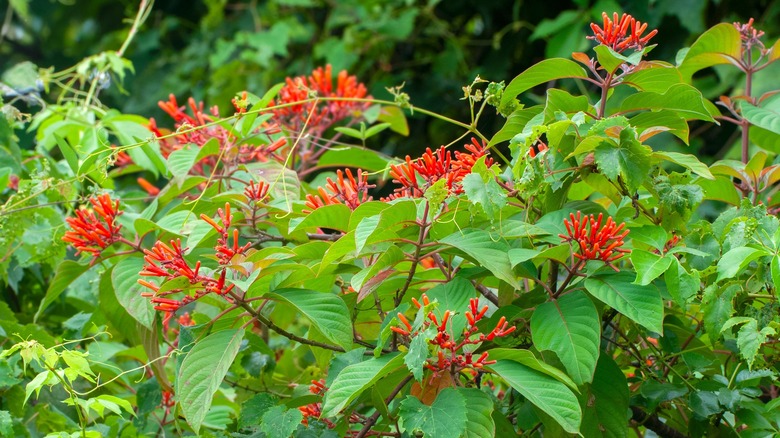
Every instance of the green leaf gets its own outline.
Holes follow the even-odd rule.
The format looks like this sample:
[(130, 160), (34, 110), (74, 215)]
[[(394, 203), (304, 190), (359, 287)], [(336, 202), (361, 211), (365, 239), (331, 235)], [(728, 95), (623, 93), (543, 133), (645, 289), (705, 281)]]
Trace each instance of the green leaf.
[(715, 121), (704, 103), (705, 99), (699, 90), (687, 84), (678, 84), (672, 86), (664, 93), (650, 92), (652, 91), (640, 92), (626, 97), (622, 103), (620, 109), (621, 113), (625, 113), (646, 110), (661, 110), (665, 109), (674, 111), (687, 119), (697, 119), (709, 121)]
[(685, 154), (674, 152), (669, 152), (657, 151), (653, 153), (653, 158), (658, 158), (675, 163), (690, 170), (694, 173), (709, 180), (715, 180), (715, 178), (706, 165), (697, 159), (695, 155), (689, 154)]
[(432, 337), (427, 332), (420, 332), (414, 336), (409, 345), (408, 350), (404, 356), (404, 362), (413, 375), (416, 380), (421, 382), (422, 380), (424, 368), (423, 367), (429, 355), (428, 342)]
[(719, 337), (722, 328), (734, 312), (733, 301), (737, 292), (741, 290), (740, 286), (735, 284), (729, 285), (725, 289), (713, 284), (705, 289), (702, 297), (701, 310), (703, 314), (705, 330), (709, 333), (710, 343), (715, 343)]
[(288, 233), (292, 233), (297, 230), (323, 228), (329, 228), (344, 231), (348, 229), (351, 212), (350, 208), (343, 204), (334, 204), (318, 208), (302, 218), (296, 218), (290, 221)]
[(644, 243), (659, 251), (663, 250), (668, 240), (668, 233), (663, 227), (654, 225), (645, 225), (640, 227), (630, 227), (630, 236), (632, 241)]
[(585, 287), (590, 294), (635, 322), (654, 332), (663, 333), (662, 325), (664, 310), (660, 294), (657, 288), (651, 285), (645, 286), (633, 284), (634, 276), (631, 272), (622, 272), (614, 274), (598, 274), (585, 280)]
[(483, 266), (492, 272), (495, 276), (511, 285), (517, 289), (522, 288), (512, 270), (512, 266), (508, 254), (509, 248), (505, 241), (502, 240), (494, 241), (489, 233), (485, 230), (473, 229), (464, 229), (440, 240), (440, 243), (452, 246), (462, 251), (475, 261), (478, 266)]
[(184, 415), (192, 429), (197, 433), (211, 405), (212, 399), (214, 394), (222, 382), (238, 352), (244, 335), (244, 330), (229, 329), (210, 334), (198, 342), (188, 353), (182, 362), (175, 382), (177, 399)]
[(516, 135), (522, 132), (524, 128), (532, 118), (543, 112), (543, 106), (535, 106), (530, 108), (520, 109), (515, 111), (510, 114), (502, 128), (490, 139), (489, 146), (490, 146), (510, 140)]
[(371, 172), (379, 172), (387, 168), (392, 159), (376, 151), (360, 147), (353, 146), (333, 147), (323, 154), (317, 162), (317, 167), (335, 167), (339, 168), (348, 167), (354, 167)]
[(602, 355), (599, 359), (586, 401), (583, 420), (581, 432), (584, 437), (599, 437), (624, 438), (628, 436), (629, 417), (627, 413), (629, 409), (629, 391), (625, 376), (623, 372), (609, 355)]
[(322, 409), (322, 417), (330, 417), (336, 415), (364, 391), (374, 385), (376, 381), (403, 366), (403, 356), (396, 354), (389, 354), (345, 367), (335, 378), (324, 398)]
[(274, 396), (268, 393), (260, 393), (242, 403), (238, 423), (239, 428), (244, 428), (260, 424), (266, 411), (277, 405), (278, 399)]
[(482, 391), (476, 388), (465, 388), (461, 387), (456, 389), (464, 398), (466, 405), (466, 425), (465, 432), (461, 437), (468, 438), (475, 438), (492, 437), (496, 436), (496, 429), (495, 422), (492, 417), (495, 406), (493, 401), (489, 395)]
[(402, 109), (396, 106), (382, 106), (377, 120), (380, 121), (390, 123), (390, 129), (399, 134), (405, 136), (409, 136), (409, 129), (407, 120)]
[(631, 125), (640, 133), (640, 138), (644, 141), (648, 138), (661, 132), (668, 132), (679, 138), (687, 145), (689, 141), (689, 127), (687, 122), (684, 117), (673, 111), (669, 110), (661, 110), (657, 111), (644, 112), (633, 116), (630, 120)]
[(43, 299), (40, 303), (38, 309), (34, 315), (33, 322), (37, 322), (38, 319), (47, 307), (57, 300), (62, 293), (66, 290), (71, 283), (77, 279), (90, 268), (90, 265), (83, 265), (71, 260), (65, 260), (58, 265), (54, 278), (50, 282)]
[(294, 307), (310, 320), (313, 325), (329, 340), (347, 350), (351, 349), (353, 338), (352, 322), (349, 318), (350, 313), (343, 300), (334, 294), (305, 289), (281, 289), (265, 295), (267, 298), (287, 303)]
[(599, 314), (590, 298), (583, 291), (575, 291), (559, 297), (559, 299), (544, 303), (536, 308), (531, 318), (531, 331), (534, 344), (539, 350), (549, 350), (555, 352), (563, 364), (572, 380), (579, 385), (591, 381), (599, 354), (600, 337), (601, 331)]
[(677, 304), (684, 308), (689, 301), (697, 294), (700, 288), (700, 281), (699, 274), (694, 270), (695, 275), (687, 272), (677, 258), (673, 258), (671, 266), (667, 270), (664, 277), (667, 290)]
[(667, 270), (672, 262), (673, 257), (667, 256), (661, 256), (657, 254), (642, 250), (634, 249), (631, 253), (631, 260), (637, 273), (634, 283), (641, 285), (648, 285)]
[(694, 43), (687, 52), (683, 60), (679, 66), (679, 70), (687, 82), (695, 72), (714, 65), (730, 63), (740, 59), (741, 47), (741, 40), (739, 32), (731, 23), (721, 23), (714, 26), (702, 34)]
[(639, 91), (649, 91), (663, 93), (667, 91), (669, 87), (675, 84), (682, 83), (682, 77), (680, 73), (676, 68), (664, 63), (647, 62), (640, 64), (640, 68), (636, 68), (633, 72), (625, 76), (621, 84), (632, 86)]
[(750, 263), (758, 258), (769, 254), (766, 250), (747, 247), (738, 247), (730, 250), (723, 255), (717, 264), (717, 268), (718, 276), (716, 282), (736, 276), (742, 270)]
[(495, 178), (489, 178), (486, 182), (480, 174), (472, 173), (467, 175), (462, 181), (462, 186), (468, 199), (473, 203), (480, 206), (488, 218), (493, 219), (498, 218), (500, 210), (506, 205), (507, 201), (506, 193), (496, 181)]
[(741, 104), (741, 111), (744, 118), (754, 125), (774, 133), (780, 135), (780, 113), (767, 108), (756, 107), (748, 102), (743, 101)]
[(131, 257), (118, 262), (111, 273), (111, 278), (117, 300), (127, 311), (134, 319), (148, 329), (152, 329), (153, 324), (156, 313), (149, 299), (140, 295), (146, 289), (137, 283), (139, 276), (139, 272), (143, 269), (144, 263), (144, 259), (137, 257)]
[[(603, 143), (596, 147), (595, 152), (595, 162), (602, 173), (608, 178), (614, 181), (620, 176), (624, 179), (630, 191), (636, 190), (647, 180), (651, 165), (650, 161), (651, 149), (640, 144), (636, 141), (621, 141), (621, 144), (617, 147)], [(620, 133), (622, 138), (625, 132), (627, 136), (630, 136), (629, 130), (625, 130)]]
[(53, 132), (53, 135), (55, 138), (60, 150), (74, 174), (78, 174), (78, 166), (79, 162), (77, 153), (65, 138), (61, 137), (57, 132)]
[(607, 73), (615, 73), (618, 68), (625, 62), (625, 59), (621, 59), (622, 57), (609, 47), (604, 45), (597, 45), (594, 49), (597, 55), (598, 62)]
[(264, 433), (267, 438), (289, 438), (297, 428), (303, 418), (302, 413), (297, 409), (287, 409), (283, 406), (273, 406), (263, 415), (260, 430)]
[[(192, 168), (201, 149), (192, 145), (188, 145), (183, 148), (172, 152), (167, 159), (168, 168), (173, 176), (174, 177), (182, 177), (188, 174)], [(216, 141), (216, 137), (208, 141)]]
[(573, 433), (578, 433), (582, 418), (582, 412), (574, 393), (565, 385), (552, 377), (510, 360), (499, 360), (489, 367), (529, 401), (548, 415), (561, 425), (566, 432)]
[(505, 89), (501, 101), (501, 106), (507, 105), (520, 94), (529, 89), (537, 85), (554, 80), (564, 78), (587, 78), (587, 73), (580, 65), (573, 61), (562, 58), (553, 58), (544, 60), (532, 66), (514, 78)]
[(417, 432), (422, 432), (425, 438), (446, 438), (459, 437), (465, 432), (467, 410), (465, 398), (454, 388), (446, 388), (438, 394), (432, 405), (428, 406), (412, 395), (408, 395), (400, 404), (399, 414), (401, 426), (408, 434), (413, 435)]
[[(556, 114), (562, 112), (570, 116), (579, 112), (585, 112), (590, 111), (591, 107), (586, 96), (576, 96), (562, 90), (552, 88), (547, 91), (547, 97), (544, 112), (544, 119), (545, 123), (556, 120)], [(566, 126), (570, 124), (570, 121), (564, 121)], [(554, 144), (551, 139), (551, 144)]]
[(578, 391), (577, 386), (567, 374), (557, 368), (538, 359), (531, 351), (518, 349), (502, 348), (489, 349), (489, 358), (493, 360), (499, 360), (504, 359), (514, 361), (534, 370), (547, 375), (563, 383), (574, 391)]
[(13, 419), (10, 412), (4, 410), (0, 410), (0, 436), (7, 437), (11, 437), (13, 434)]
[(766, 342), (768, 336), (776, 334), (775, 330), (770, 327), (765, 327), (758, 331), (757, 320), (751, 319), (748, 323), (742, 326), (739, 331), (737, 337), (737, 347), (739, 348), (740, 354), (748, 363), (748, 367), (752, 369), (752, 365), (759, 350), (762, 344)]

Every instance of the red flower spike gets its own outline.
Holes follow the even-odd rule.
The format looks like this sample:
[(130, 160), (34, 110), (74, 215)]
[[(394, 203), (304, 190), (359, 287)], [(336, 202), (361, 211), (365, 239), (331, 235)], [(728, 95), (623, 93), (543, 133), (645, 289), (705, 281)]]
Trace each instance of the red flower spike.
[[(460, 194), (464, 192), (461, 183), (464, 177), (470, 173), (477, 160), (488, 154), (488, 149), (485, 143), (480, 144), (475, 138), (471, 143), (467, 143), (464, 148), (471, 153), (455, 152), (455, 160), (453, 154), (443, 146), (434, 151), (428, 148), (420, 158), (413, 160), (408, 155), (404, 163), (396, 165), (391, 165), (390, 175), (395, 183), (399, 184), (401, 187), (395, 189), (394, 194), (381, 200), (388, 201), (404, 197), (421, 198), (428, 188), (440, 180), (445, 180), (448, 191), (452, 194)], [(493, 160), (489, 157), (484, 160), (488, 167), (493, 164)]]
[(636, 21), (632, 16), (624, 13), (620, 18), (617, 13), (613, 13), (611, 21), (606, 12), (602, 12), (603, 28), (594, 23), (590, 25), (594, 35), (586, 38), (596, 40), (599, 44), (607, 46), (620, 53), (629, 48), (633, 49), (637, 51), (641, 51), (653, 36), (657, 35), (657, 30), (653, 30), (643, 37), (642, 36), (647, 27), (647, 24)]
[(322, 98), (337, 98), (356, 99), (369, 98), (366, 87), (353, 76), (348, 75), (347, 71), (342, 71), (337, 75), (336, 86), (334, 91), (331, 66), (327, 65), (324, 69), (320, 67), (314, 70), (309, 77), (286, 78), (286, 83), (279, 92), (277, 100), (270, 102), (269, 106), (284, 106), (273, 110), (276, 119), (291, 131), (299, 132), (306, 128), (315, 133), (322, 133), (335, 123), (354, 114), (358, 114), (368, 108), (369, 104), (365, 102), (331, 100), (324, 102), (303, 102), (315, 96)]
[(119, 200), (112, 201), (108, 194), (104, 194), (88, 199), (93, 207), (91, 211), (82, 206), (79, 210), (74, 211), (77, 217), (65, 219), (72, 230), (66, 232), (62, 240), (71, 244), (77, 251), (77, 255), (83, 252), (88, 252), (97, 257), (101, 251), (122, 238), (120, 231), (122, 226), (116, 223), (117, 217), (124, 213), (119, 208)]
[(596, 218), (592, 215), (582, 217), (581, 212), (578, 211), (576, 216), (570, 213), (570, 219), (563, 219), (568, 235), (558, 235), (566, 242), (576, 241), (579, 246), (579, 252), (573, 254), (578, 260), (601, 260), (614, 270), (619, 271), (612, 263), (631, 251), (620, 247), (624, 244), (624, 238), (628, 235), (628, 230), (623, 231), (625, 223), (617, 225), (610, 216), (602, 226), (603, 215), (601, 214)]
[(411, 331), (412, 329), (412, 327), (405, 316), (401, 313), (399, 312), (397, 315), (398, 318), (400, 322), (404, 324), (407, 328), (407, 330)]
[[(344, 204), (348, 206), (351, 210), (355, 210), (358, 206), (373, 199), (372, 197), (368, 195), (368, 191), (376, 186), (373, 184), (368, 184), (368, 174), (359, 169), (357, 171), (356, 179), (349, 168), (344, 171), (337, 170), (337, 181), (334, 182), (331, 178), (327, 178), (327, 183), (325, 188), (319, 186), (318, 191), (321, 196), (311, 195), (307, 195), (307, 200), (306, 204), (312, 211), (325, 205)], [(305, 213), (310, 211), (303, 210)]]

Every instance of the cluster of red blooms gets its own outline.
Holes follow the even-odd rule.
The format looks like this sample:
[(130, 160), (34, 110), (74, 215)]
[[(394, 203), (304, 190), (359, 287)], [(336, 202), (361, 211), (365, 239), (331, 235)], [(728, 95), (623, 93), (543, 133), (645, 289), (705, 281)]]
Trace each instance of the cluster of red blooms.
[(573, 255), (580, 260), (601, 260), (614, 270), (619, 271), (612, 263), (631, 251), (620, 247), (624, 244), (624, 239), (630, 230), (622, 231), (625, 226), (625, 222), (617, 225), (610, 216), (602, 227), (603, 214), (599, 214), (597, 219), (593, 214), (584, 216), (578, 211), (576, 215), (570, 213), (570, 219), (563, 219), (568, 235), (558, 235), (566, 242), (576, 241), (579, 246), (579, 252)]
[(257, 203), (258, 202), (262, 202), (268, 195), (270, 187), (268, 184), (263, 181), (258, 182), (257, 186), (251, 179), (249, 185), (245, 188), (244, 193), (248, 201)]
[[(225, 295), (233, 289), (234, 285), (226, 282), (226, 267), (222, 268), (217, 278), (200, 274), (201, 262), (197, 261), (193, 269), (183, 256), (186, 249), (181, 247), (181, 242), (171, 240), (170, 246), (158, 240), (151, 250), (144, 250), (146, 263), (139, 275), (146, 277), (159, 277), (164, 282), (179, 277), (184, 277), (188, 279), (190, 285), (198, 285), (193, 295), (185, 295), (180, 299), (167, 298), (184, 290), (179, 288), (174, 288), (161, 292), (159, 286), (144, 279), (139, 279), (138, 284), (150, 289), (154, 292), (140, 294), (150, 298), (155, 310), (166, 312), (164, 323), (166, 324), (180, 308), (210, 293)], [(233, 233), (233, 245), (228, 244), (230, 234), (228, 229), (232, 220), (229, 204), (226, 204), (225, 211), (219, 208), (218, 213), (223, 222), (222, 226), (206, 216), (200, 216), (213, 226), (220, 235), (215, 249), (220, 265), (227, 265), (235, 254), (244, 254), (250, 244), (239, 246), (237, 229)]]
[(307, 199), (306, 206), (312, 210), (328, 205), (339, 204), (343, 204), (354, 210), (361, 204), (372, 200), (372, 197), (368, 195), (368, 191), (376, 185), (367, 183), (368, 174), (359, 169), (357, 171), (356, 179), (349, 168), (344, 171), (337, 170), (337, 180), (333, 181), (331, 178), (327, 178), (326, 186), (317, 188), (319, 195), (308, 194), (306, 198)]
[(218, 209), (218, 213), (223, 225), (219, 225), (216, 221), (204, 214), (201, 214), (200, 218), (208, 223), (220, 234), (215, 247), (217, 257), (220, 265), (228, 265), (234, 256), (238, 254), (243, 254), (251, 245), (251, 241), (242, 246), (239, 246), (239, 229), (233, 229), (232, 238), (233, 236), (233, 244), (229, 245), (229, 240), (230, 234), (228, 230), (232, 222), (232, 216), (230, 210), (230, 203), (225, 203), (225, 209)]
[[(310, 418), (317, 419), (325, 424), (328, 428), (332, 429), (336, 427), (336, 424), (326, 418), (320, 418), (322, 411), (322, 404), (319, 402), (315, 402), (298, 408), (303, 415), (302, 424), (308, 426)], [(319, 380), (312, 380), (309, 390), (312, 395), (323, 396), (328, 389), (323, 378)], [(362, 419), (357, 414), (353, 413), (349, 419), (349, 423), (361, 423)], [(352, 431), (347, 433), (353, 434)]]
[[(174, 151), (182, 148), (186, 145), (191, 144), (201, 147), (213, 138), (217, 138), (221, 150), (231, 152), (222, 154), (222, 160), (234, 160), (238, 163), (243, 163), (259, 161), (265, 162), (271, 159), (283, 162), (284, 158), (275, 153), (287, 143), (284, 138), (273, 140), (271, 136), (280, 132), (279, 128), (274, 125), (264, 126), (258, 134), (265, 134), (268, 138), (268, 144), (262, 145), (247, 144), (235, 145), (235, 138), (228, 129), (219, 124), (212, 123), (221, 117), (218, 109), (215, 105), (209, 109), (209, 113), (205, 113), (203, 102), (197, 102), (192, 98), (188, 98), (188, 106), (192, 115), (186, 112), (187, 106), (179, 106), (175, 97), (172, 93), (167, 101), (159, 101), (159, 107), (174, 119), (174, 126), (182, 132), (172, 137), (166, 137), (170, 132), (160, 129), (152, 117), (149, 121), (149, 128), (159, 140), (161, 153), (166, 158)], [(205, 168), (215, 166), (218, 158), (210, 155), (194, 165), (192, 170), (196, 173), (205, 174)], [(245, 107), (237, 106), (237, 112), (245, 112)]]
[(293, 132), (301, 132), (305, 127), (319, 135), (335, 123), (354, 114), (358, 114), (368, 108), (369, 104), (364, 102), (350, 101), (326, 101), (322, 103), (314, 102), (293, 104), (310, 99), (315, 95), (319, 98), (337, 98), (354, 99), (369, 98), (365, 85), (359, 82), (355, 76), (351, 76), (344, 70), (338, 73), (335, 90), (333, 86), (331, 65), (326, 65), (324, 69), (320, 67), (314, 70), (309, 77), (301, 76), (293, 78), (287, 78), (285, 86), (280, 90), (277, 100), (270, 102), (271, 106), (289, 105), (274, 110), (275, 120)]
[(744, 24), (737, 22), (732, 23), (739, 32), (744, 50), (749, 51), (754, 46), (758, 47), (760, 50), (764, 51), (765, 47), (761, 39), (765, 32), (758, 30), (753, 27), (754, 19), (750, 18), (748, 22)]
[[(420, 158), (413, 160), (407, 154), (405, 163), (391, 166), (390, 174), (394, 182), (401, 185), (387, 200), (405, 197), (422, 197), (427, 189), (440, 180), (445, 180), (449, 192), (453, 194), (464, 193), (461, 184), (464, 177), (470, 173), (472, 168), (478, 159), (488, 154), (488, 149), (485, 143), (480, 144), (477, 140), (472, 138), (471, 144), (467, 142), (464, 146), (468, 153), (456, 151), (453, 158), (453, 153), (442, 146), (434, 152), (429, 147)], [(486, 157), (485, 163), (489, 168), (493, 163), (492, 158)]]
[[(439, 347), (436, 358), (429, 358), (424, 366), (433, 372), (435, 376), (445, 372), (458, 373), (465, 369), (478, 369), (496, 362), (488, 359), (488, 353), (484, 352), (475, 358), (472, 352), (461, 352), (464, 346), (478, 344), (485, 341), (491, 341), (495, 338), (506, 336), (515, 331), (516, 327), (508, 324), (505, 317), (501, 317), (494, 329), (486, 335), (482, 333), (475, 337), (478, 332), (477, 323), (484, 317), (489, 307), (485, 305), (480, 310), (478, 298), (471, 298), (469, 305), (469, 309), (465, 314), (469, 325), (463, 330), (460, 342), (448, 331), (447, 325), (453, 312), (445, 310), (440, 322), (433, 312), (427, 313), (427, 321), (423, 322), (423, 330), (432, 325), (436, 327), (437, 333), (430, 343)], [(401, 312), (397, 316), (403, 327), (390, 327), (395, 332), (404, 336), (414, 336), (420, 332), (415, 332), (407, 319)], [(423, 309), (430, 304), (428, 297), (424, 293), (421, 298), (422, 304), (416, 299), (411, 299), (418, 309)]]
[(94, 208), (88, 209), (83, 206), (75, 211), (76, 217), (67, 218), (66, 221), (72, 230), (66, 232), (62, 240), (71, 244), (77, 251), (77, 255), (83, 252), (88, 252), (97, 257), (102, 250), (122, 238), (120, 231), (122, 226), (116, 223), (117, 217), (123, 213), (119, 208), (119, 200), (113, 201), (107, 193), (88, 199)]
[(606, 12), (602, 12), (603, 28), (594, 23), (590, 25), (595, 35), (587, 38), (593, 39), (619, 53), (630, 48), (638, 51), (642, 50), (652, 37), (657, 34), (657, 30), (653, 30), (643, 37), (641, 36), (647, 28), (647, 23), (642, 23), (638, 21), (630, 15), (625, 13), (619, 18), (617, 13), (613, 13), (612, 20)]

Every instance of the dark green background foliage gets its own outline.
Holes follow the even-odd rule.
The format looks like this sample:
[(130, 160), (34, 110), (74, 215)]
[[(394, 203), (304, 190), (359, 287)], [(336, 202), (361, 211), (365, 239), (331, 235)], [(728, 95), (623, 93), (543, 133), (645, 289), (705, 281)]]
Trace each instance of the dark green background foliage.
[[(780, 1), (698, 0), (582, 1), (440, 1), (364, 0), (329, 1), (307, 0), (251, 1), (208, 0), (200, 2), (158, 1), (127, 52), (136, 72), (103, 92), (100, 99), (111, 108), (166, 120), (155, 103), (173, 93), (183, 102), (190, 95), (227, 110), (236, 91), (262, 91), (290, 76), (304, 74), (325, 63), (331, 63), (336, 71), (345, 68), (371, 87), (370, 91), (376, 98), (387, 98), (385, 87), (405, 83), (413, 104), (462, 120), (468, 119), (468, 106), (459, 101), (461, 87), (478, 75), (491, 81), (509, 80), (532, 64), (546, 57), (569, 57), (572, 51), (584, 51), (593, 44), (583, 38), (591, 21), (600, 22), (601, 11), (625, 11), (659, 30), (650, 59), (674, 61), (677, 49), (691, 44), (697, 35), (718, 22), (745, 21), (752, 16), (769, 36), (777, 35), (780, 18)], [(40, 67), (68, 68), (91, 54), (118, 49), (127, 34), (127, 19), (135, 15), (138, 2), (107, 0), (64, 2), (38, 0), (30, 2), (26, 17), (14, 17), (0, 46), (1, 72), (21, 61), (30, 61)], [(416, 154), (429, 145), (433, 147), (452, 141), (444, 123), (430, 118), (411, 118), (413, 138), (389, 137), (373, 145), (395, 155)], [(707, 125), (704, 132), (696, 132), (692, 144), (706, 155), (723, 157), (735, 127)], [(698, 85), (712, 98), (729, 93), (738, 73), (726, 67), (702, 73)], [(483, 123), (499, 128), (503, 121), (498, 117), (486, 117)]]

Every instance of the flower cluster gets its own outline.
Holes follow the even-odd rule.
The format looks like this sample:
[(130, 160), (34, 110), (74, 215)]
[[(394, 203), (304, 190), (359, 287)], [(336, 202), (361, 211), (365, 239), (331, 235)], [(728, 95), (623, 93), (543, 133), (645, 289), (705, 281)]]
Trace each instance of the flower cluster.
[(619, 271), (612, 263), (631, 251), (620, 247), (624, 244), (624, 239), (630, 230), (622, 231), (625, 226), (625, 222), (617, 225), (610, 216), (602, 227), (603, 214), (599, 214), (597, 218), (593, 214), (584, 216), (578, 211), (576, 215), (570, 213), (570, 219), (564, 219), (564, 224), (567, 230), (567, 235), (558, 235), (566, 242), (576, 241), (579, 246), (579, 252), (572, 254), (580, 260), (601, 260), (614, 270)]
[(405, 197), (422, 197), (427, 189), (440, 180), (445, 180), (448, 191), (453, 194), (464, 193), (461, 183), (464, 177), (470, 173), (474, 165), (480, 158), (485, 157), (485, 165), (489, 167), (493, 164), (492, 158), (488, 157), (488, 149), (485, 143), (480, 144), (475, 138), (472, 142), (464, 145), (465, 149), (470, 152), (456, 152), (453, 160), (453, 153), (442, 146), (434, 152), (429, 147), (420, 158), (413, 160), (407, 154), (405, 163), (391, 166), (390, 174), (394, 182), (400, 185), (387, 200)]
[(119, 208), (119, 200), (113, 201), (107, 193), (88, 199), (94, 208), (88, 209), (83, 206), (75, 211), (76, 217), (67, 218), (66, 221), (72, 230), (65, 232), (62, 240), (71, 244), (77, 251), (77, 255), (83, 252), (88, 252), (97, 257), (101, 251), (122, 238), (120, 231), (122, 226), (116, 222), (117, 217), (123, 213)]
[[(303, 415), (302, 424), (308, 426), (310, 419), (313, 418), (322, 422), (330, 429), (336, 428), (336, 424), (327, 418), (320, 418), (322, 411), (322, 402), (315, 402), (298, 408)], [(324, 378), (319, 380), (312, 380), (309, 389), (310, 393), (317, 396), (324, 396), (328, 388), (325, 384)], [(349, 422), (355, 424), (364, 422), (362, 417), (356, 413), (352, 413), (349, 418)], [(349, 434), (354, 435), (353, 431), (348, 431)]]
[(238, 230), (233, 230), (233, 244), (229, 245), (228, 240), (231, 233), (227, 232), (232, 220), (229, 204), (226, 204), (225, 210), (219, 209), (218, 213), (224, 225), (220, 225), (206, 216), (200, 216), (214, 227), (220, 235), (215, 250), (219, 262), (223, 267), (217, 277), (201, 274), (201, 262), (197, 261), (193, 268), (185, 259), (184, 254), (188, 248), (182, 248), (180, 240), (170, 241), (170, 245), (157, 241), (151, 250), (144, 250), (146, 264), (139, 275), (143, 277), (158, 277), (162, 283), (183, 276), (194, 289), (194, 293), (190, 295), (185, 294), (181, 299), (174, 299), (169, 297), (185, 291), (181, 288), (172, 288), (162, 291), (158, 285), (144, 279), (138, 279), (139, 284), (153, 291), (152, 293), (141, 293), (142, 296), (149, 298), (155, 309), (166, 313), (163, 321), (166, 325), (176, 312), (182, 307), (197, 300), (210, 293), (224, 296), (232, 290), (235, 285), (227, 283), (226, 278), (227, 270), (224, 266), (228, 264), (236, 254), (243, 254), (248, 248), (250, 244), (238, 247)]
[(343, 204), (354, 210), (361, 204), (372, 200), (372, 197), (368, 195), (368, 191), (376, 186), (367, 182), (368, 174), (359, 169), (357, 171), (356, 179), (349, 168), (344, 171), (337, 170), (337, 180), (333, 181), (331, 178), (327, 178), (326, 186), (317, 188), (319, 195), (307, 194), (307, 199), (306, 206), (312, 210), (315, 210), (326, 205)]
[(230, 210), (230, 203), (225, 203), (225, 209), (218, 209), (218, 215), (223, 223), (220, 225), (215, 221), (203, 213), (200, 218), (208, 223), (220, 234), (215, 247), (216, 255), (220, 265), (228, 265), (235, 255), (242, 254), (251, 246), (251, 241), (242, 246), (239, 246), (239, 230), (234, 228), (232, 233), (233, 241), (232, 245), (229, 244), (230, 234), (228, 230), (232, 222), (232, 216)]
[(314, 70), (310, 76), (304, 77), (287, 78), (286, 83), (279, 92), (277, 100), (271, 102), (270, 106), (282, 106), (274, 110), (275, 119), (289, 130), (295, 132), (300, 132), (306, 128), (319, 135), (335, 123), (352, 115), (359, 114), (368, 107), (369, 103), (345, 100), (329, 100), (323, 103), (314, 102), (304, 103), (298, 103), (315, 97), (322, 98), (335, 98), (356, 99), (369, 98), (365, 85), (359, 82), (355, 76), (350, 76), (344, 69), (337, 75), (336, 86), (334, 90), (332, 75), (332, 69), (330, 65), (326, 65), (324, 69), (320, 67)]
[(244, 194), (249, 202), (253, 202), (256, 203), (264, 201), (268, 195), (270, 187), (269, 185), (263, 181), (258, 182), (258, 184), (255, 184), (254, 181), (250, 181), (248, 186), (244, 189)]
[[(450, 321), (453, 314), (452, 310), (445, 310), (440, 321), (432, 311), (428, 312), (421, 331), (413, 331), (413, 327), (402, 313), (398, 313), (397, 318), (403, 326), (392, 326), (391, 330), (403, 336), (415, 336), (432, 325), (436, 330), (436, 334), (429, 342), (439, 348), (435, 358), (429, 358), (424, 366), (433, 372), (434, 376), (438, 375), (444, 372), (458, 373), (466, 369), (480, 369), (495, 362), (488, 359), (488, 353), (484, 352), (477, 356), (471, 351), (462, 351), (465, 346), (479, 344), (485, 341), (491, 341), (497, 337), (506, 336), (515, 331), (516, 327), (508, 324), (505, 317), (501, 317), (499, 321), (489, 334), (480, 333), (477, 324), (485, 315), (488, 309), (486, 305), (479, 309), (479, 299), (473, 297), (469, 303), (469, 309), (465, 314), (468, 324), (464, 329), (458, 341), (452, 334)], [(413, 298), (412, 301), (417, 308), (423, 310), (431, 303), (424, 293), (421, 298), (422, 303)]]
[(607, 46), (620, 53), (629, 48), (639, 51), (641, 51), (651, 38), (657, 34), (657, 30), (653, 30), (643, 37), (641, 36), (647, 28), (647, 23), (642, 23), (638, 21), (630, 15), (624, 13), (619, 19), (617, 13), (613, 13), (612, 20), (606, 12), (602, 12), (603, 28), (594, 23), (590, 25), (595, 35), (587, 38), (598, 41), (601, 44)]
[(744, 24), (735, 21), (733, 24), (740, 34), (743, 48), (746, 51), (750, 51), (753, 46), (758, 47), (762, 52), (766, 50), (764, 45), (760, 38), (764, 36), (764, 31), (761, 31), (753, 27), (754, 19), (750, 18), (748, 22)]
[[(188, 98), (188, 106), (179, 106), (175, 96), (171, 93), (168, 100), (159, 102), (160, 108), (168, 114), (174, 120), (177, 131), (176, 135), (171, 136), (169, 131), (158, 128), (155, 119), (150, 118), (148, 127), (159, 140), (161, 153), (166, 158), (173, 152), (191, 144), (201, 147), (212, 139), (217, 139), (222, 152), (220, 159), (224, 161), (233, 161), (239, 163), (243, 163), (259, 161), (264, 162), (273, 159), (283, 163), (284, 158), (276, 153), (281, 148), (286, 145), (286, 139), (282, 138), (273, 140), (271, 136), (281, 131), (276, 125), (264, 125), (254, 134), (267, 136), (267, 144), (260, 145), (243, 143), (237, 144), (236, 139), (230, 130), (220, 124), (213, 122), (221, 117), (216, 106), (211, 107), (207, 113), (204, 109), (204, 102), (197, 102), (192, 98)], [(202, 159), (193, 166), (193, 172), (199, 174), (206, 174), (206, 169), (216, 166), (218, 158), (213, 155)], [(239, 112), (243, 112), (240, 107), (236, 107)], [(186, 113), (188, 107), (192, 115)]]

